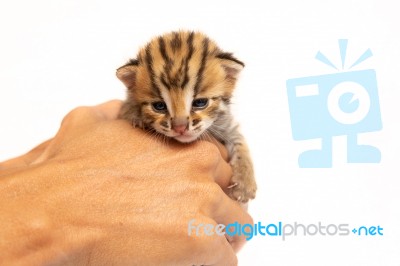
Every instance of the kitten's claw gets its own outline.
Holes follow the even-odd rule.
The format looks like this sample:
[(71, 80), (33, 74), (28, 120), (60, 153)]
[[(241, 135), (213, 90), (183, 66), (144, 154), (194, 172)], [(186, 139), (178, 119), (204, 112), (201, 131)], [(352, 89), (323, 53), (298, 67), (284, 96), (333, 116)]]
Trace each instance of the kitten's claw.
[(230, 189), (238, 185), (238, 183), (236, 182), (234, 183), (233, 184), (228, 186), (227, 188)]
[[(233, 191), (231, 191), (231, 197), (236, 200), (236, 201), (245, 203), (246, 202), (250, 199), (248, 199), (245, 198), (247, 195), (246, 191), (243, 193), (243, 191), (239, 190), (238, 194)], [(240, 185), (238, 184), (240, 183), (236, 182), (229, 186), (228, 185), (228, 189), (232, 189)], [(254, 193), (254, 196), (249, 195), (251, 199), (254, 199), (255, 195)], [(241, 194), (245, 194), (246, 196), (241, 196), (243, 195)], [(239, 194), (241, 195), (236, 195)], [(255, 191), (254, 192), (255, 194)], [(245, 200), (242, 200), (243, 199)]]
[(256, 182), (254, 177), (254, 173), (252, 165), (250, 159), (246, 160), (244, 156), (242, 156), (242, 159), (231, 162), (232, 167), (233, 171), (233, 175), (231, 181), (232, 185), (229, 186), (229, 194), (231, 198), (241, 203), (245, 203), (250, 200), (255, 198), (257, 187)]
[(255, 183), (249, 184), (244, 185), (243, 183), (237, 183), (239, 184), (231, 189), (230, 194), (231, 198), (241, 203), (245, 203), (252, 199), (254, 199), (256, 194), (256, 187)]

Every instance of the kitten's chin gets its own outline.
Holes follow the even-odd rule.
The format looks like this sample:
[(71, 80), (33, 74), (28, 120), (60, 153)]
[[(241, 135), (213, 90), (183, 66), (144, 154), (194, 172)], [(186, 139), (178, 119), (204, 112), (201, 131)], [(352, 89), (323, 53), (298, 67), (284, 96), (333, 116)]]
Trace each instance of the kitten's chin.
[(174, 139), (178, 141), (183, 143), (187, 143), (195, 141), (197, 138), (197, 136), (187, 135), (178, 135), (180, 136), (175, 136)]

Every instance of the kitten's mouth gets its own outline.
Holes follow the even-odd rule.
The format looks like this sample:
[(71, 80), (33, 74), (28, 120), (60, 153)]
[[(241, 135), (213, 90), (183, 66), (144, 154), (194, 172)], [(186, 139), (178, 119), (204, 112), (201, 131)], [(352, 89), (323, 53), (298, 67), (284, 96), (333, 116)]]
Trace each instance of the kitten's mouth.
[(183, 135), (179, 135), (172, 137), (175, 139), (180, 142), (185, 142), (183, 143), (191, 142), (197, 139), (197, 136), (195, 135), (181, 134)]

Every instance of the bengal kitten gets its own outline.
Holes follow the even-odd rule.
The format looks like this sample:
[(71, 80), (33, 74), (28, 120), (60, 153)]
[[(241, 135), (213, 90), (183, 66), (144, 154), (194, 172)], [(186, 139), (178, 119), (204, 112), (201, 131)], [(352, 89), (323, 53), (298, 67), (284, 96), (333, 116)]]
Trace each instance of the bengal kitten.
[(121, 109), (120, 117), (131, 122), (136, 126), (155, 131), (180, 142), (186, 143), (207, 137), (209, 133), (225, 145), (229, 153), (230, 163), (233, 169), (233, 175), (230, 188), (230, 197), (244, 203), (255, 197), (256, 187), (251, 157), (243, 136), (238, 132), (238, 125), (234, 123), (229, 104), (238, 76), (244, 65), (230, 53), (222, 51), (215, 43), (202, 33), (187, 31), (180, 31), (166, 34), (153, 39), (143, 48), (139, 52), (136, 59), (131, 59), (128, 63), (117, 70), (117, 77), (124, 83), (128, 90), (127, 97)]

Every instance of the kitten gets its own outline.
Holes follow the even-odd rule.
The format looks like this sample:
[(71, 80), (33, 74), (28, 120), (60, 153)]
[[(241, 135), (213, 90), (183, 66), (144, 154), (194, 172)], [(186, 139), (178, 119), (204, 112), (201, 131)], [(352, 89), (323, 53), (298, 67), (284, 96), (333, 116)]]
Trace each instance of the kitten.
[(244, 65), (230, 53), (223, 52), (215, 43), (202, 33), (187, 31), (180, 31), (166, 34), (153, 39), (143, 48), (139, 52), (136, 59), (132, 59), (125, 65), (117, 69), (117, 77), (124, 83), (128, 90), (128, 95), (120, 111), (120, 117), (131, 122), (136, 126), (152, 130), (181, 142), (187, 143), (206, 137), (210, 134), (225, 145), (229, 153), (230, 163), (233, 169), (233, 175), (230, 188), (230, 197), (244, 203), (255, 197), (256, 185), (251, 158), (243, 136), (239, 132), (231, 114), (229, 105), (237, 78)]

